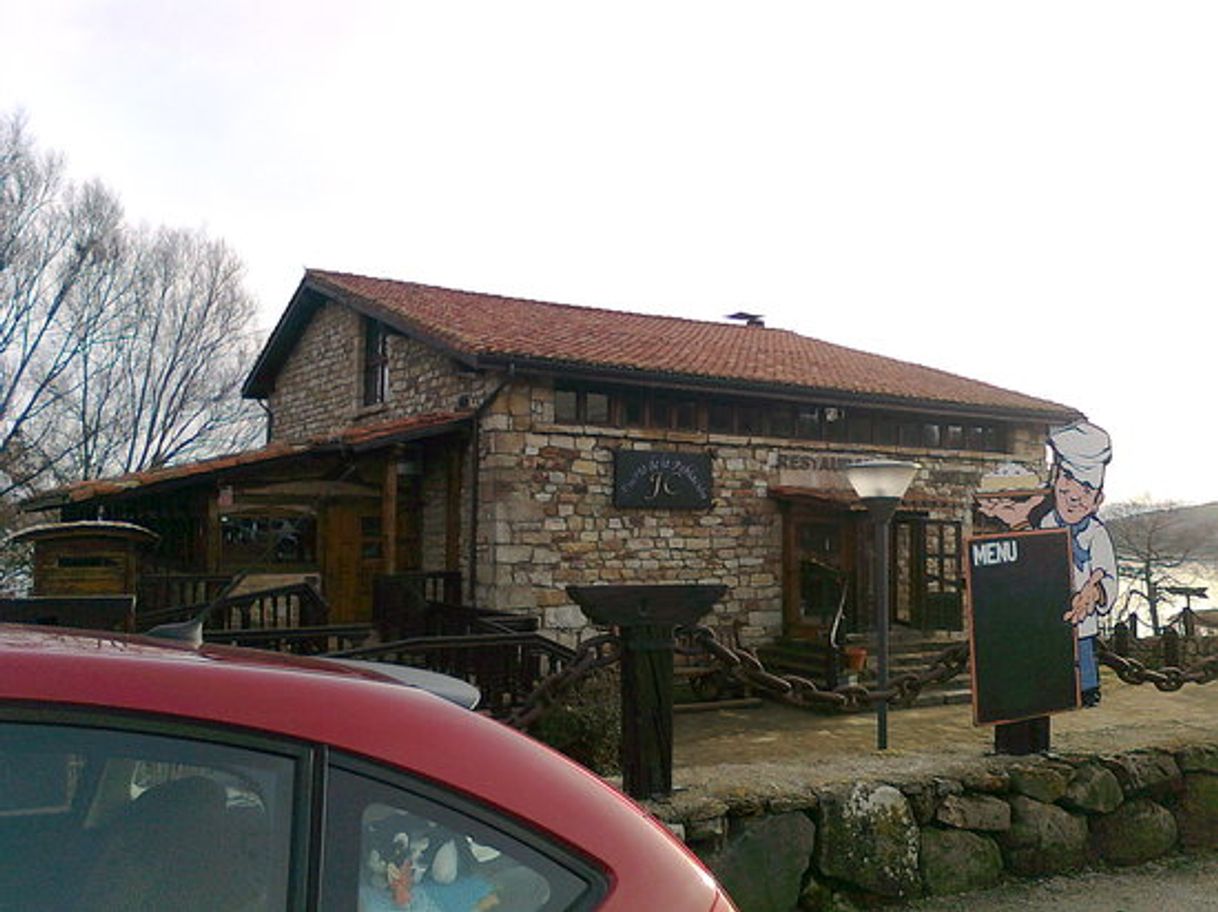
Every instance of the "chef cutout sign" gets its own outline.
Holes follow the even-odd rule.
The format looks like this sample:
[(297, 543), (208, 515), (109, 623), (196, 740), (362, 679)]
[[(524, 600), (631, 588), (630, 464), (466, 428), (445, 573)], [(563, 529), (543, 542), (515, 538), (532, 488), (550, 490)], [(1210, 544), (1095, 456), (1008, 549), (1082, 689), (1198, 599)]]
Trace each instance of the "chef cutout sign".
[(1070, 540), (1071, 598), (1061, 617), (1075, 626), (1077, 635), (1079, 684), (1083, 706), (1096, 706), (1100, 700), (1100, 679), (1095, 645), (1099, 630), (1098, 618), (1108, 613), (1116, 602), (1118, 588), (1117, 563), (1110, 535), (1097, 514), (1102, 503), (1105, 469), (1111, 458), (1110, 436), (1101, 428), (1082, 420), (1052, 430), (1047, 438), (1053, 459), (1047, 488), (1041, 485), (1035, 473), (1011, 463), (984, 477), (976, 496), (978, 512), (1008, 531), (1068, 529)]

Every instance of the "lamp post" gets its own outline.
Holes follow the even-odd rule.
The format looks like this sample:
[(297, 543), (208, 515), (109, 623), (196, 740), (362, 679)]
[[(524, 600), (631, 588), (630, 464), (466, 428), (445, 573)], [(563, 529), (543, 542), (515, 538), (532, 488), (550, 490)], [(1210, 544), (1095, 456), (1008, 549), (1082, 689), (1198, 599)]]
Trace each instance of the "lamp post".
[[(899, 504), (914, 476), (920, 467), (917, 463), (892, 460), (873, 460), (853, 464), (846, 468), (846, 474), (854, 490), (867, 508), (875, 527), (875, 574), (877, 646), (878, 659), (877, 686), (880, 691), (887, 690), (889, 665), (889, 556), (890, 524)], [(877, 748), (884, 751), (888, 745), (887, 716), (888, 710), (887, 701), (881, 700), (877, 705)]]

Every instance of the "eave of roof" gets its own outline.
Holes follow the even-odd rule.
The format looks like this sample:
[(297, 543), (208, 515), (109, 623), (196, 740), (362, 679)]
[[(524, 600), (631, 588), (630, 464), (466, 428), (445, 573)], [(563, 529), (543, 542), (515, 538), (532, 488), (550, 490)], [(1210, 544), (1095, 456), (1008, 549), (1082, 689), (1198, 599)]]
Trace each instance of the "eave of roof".
[(468, 411), (432, 413), (373, 424), (348, 427), (337, 433), (297, 442), (272, 443), (260, 448), (198, 461), (137, 472), (115, 477), (77, 482), (41, 493), (22, 502), (21, 508), (28, 513), (137, 491), (144, 492), (198, 482), (233, 472), (278, 461), (347, 451), (357, 453), (398, 443), (454, 432), (468, 425), (472, 412)]
[(275, 376), (320, 302), (330, 299), (369, 315), (473, 368), (503, 369), (673, 387), (704, 388), (747, 395), (775, 396), (795, 400), (827, 399), (834, 404), (857, 402), (901, 409), (935, 408), (961, 414), (1062, 423), (1082, 416), (1073, 408), (934, 369), (824, 342), (781, 329), (741, 326), (534, 301), (309, 269), (246, 381), (242, 395), (264, 399), (273, 389)]

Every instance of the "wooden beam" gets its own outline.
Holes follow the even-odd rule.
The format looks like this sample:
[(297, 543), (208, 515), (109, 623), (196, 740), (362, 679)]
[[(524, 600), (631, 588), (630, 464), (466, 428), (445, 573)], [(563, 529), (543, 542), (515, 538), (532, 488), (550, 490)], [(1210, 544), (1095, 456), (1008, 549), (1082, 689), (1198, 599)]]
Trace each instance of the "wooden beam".
[(397, 451), (390, 452), (385, 461), (383, 486), (381, 500), (382, 513), (383, 559), (383, 574), (390, 575), (396, 573), (397, 565), (397, 534), (398, 494)]
[(463, 470), (462, 448), (450, 446), (446, 448), (447, 460), (446, 508), (445, 529), (445, 570), (455, 570), (459, 568), (460, 555), (461, 507), (461, 494)]
[(218, 573), (221, 563), (222, 539), (222, 531), (218, 490), (212, 490), (207, 497), (205, 520), (205, 527), (203, 531), (205, 558), (205, 571), (210, 574)]

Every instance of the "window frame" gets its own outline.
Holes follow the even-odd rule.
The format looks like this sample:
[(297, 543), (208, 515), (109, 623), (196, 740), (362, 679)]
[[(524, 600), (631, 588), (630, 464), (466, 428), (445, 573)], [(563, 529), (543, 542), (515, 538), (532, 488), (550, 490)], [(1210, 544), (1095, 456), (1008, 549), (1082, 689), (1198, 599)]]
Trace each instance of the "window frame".
[(388, 326), (375, 318), (364, 315), (361, 336), (361, 392), (360, 403), (363, 408), (372, 408), (383, 404), (387, 401), (389, 364), (388, 341), (390, 333)]

